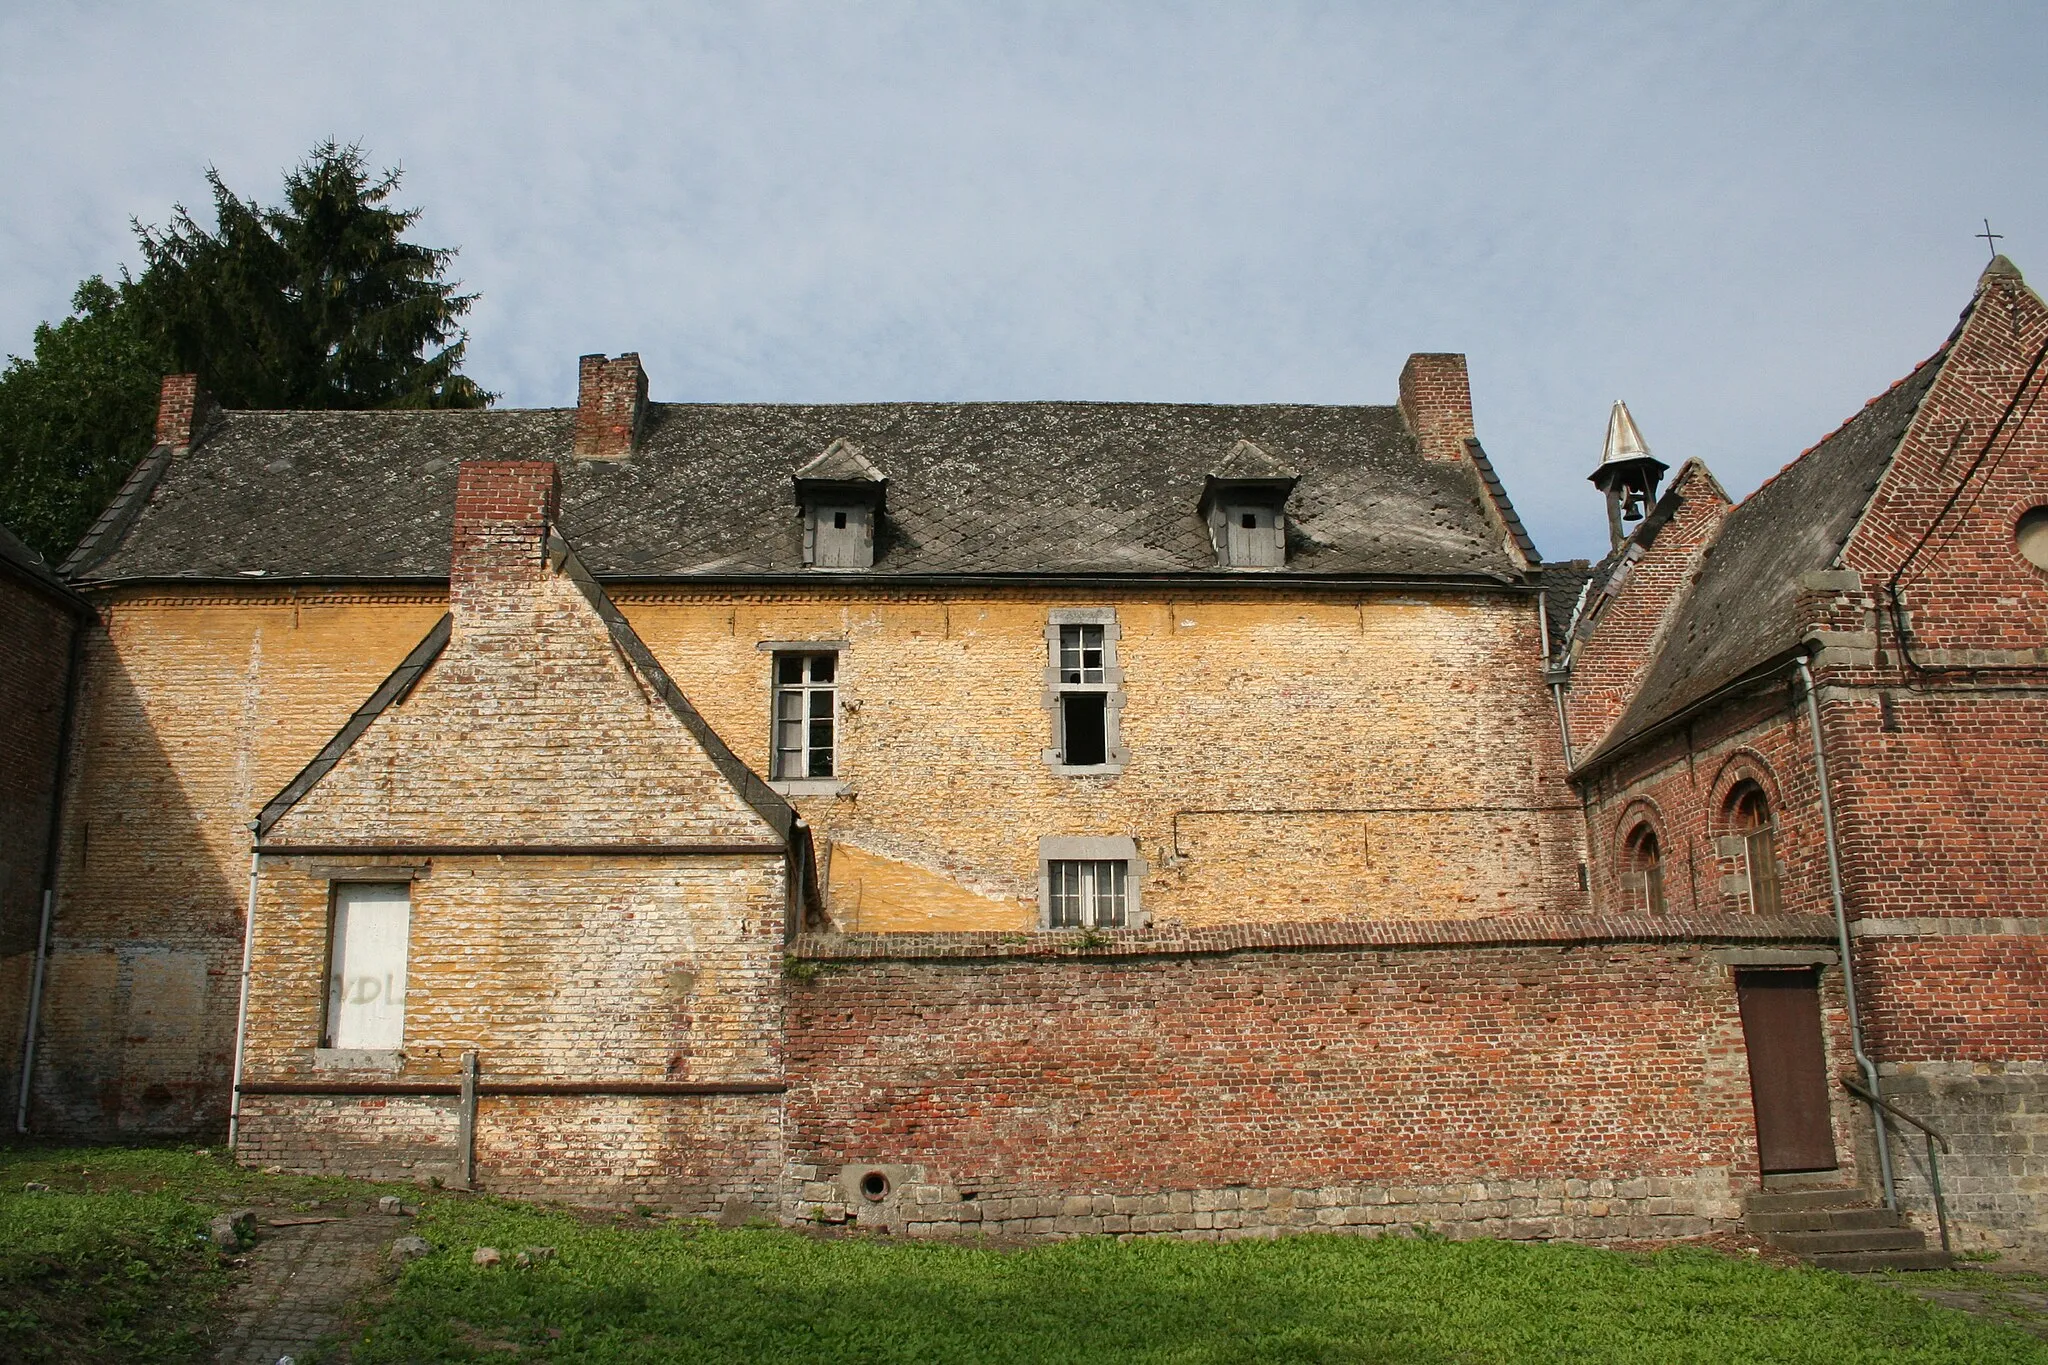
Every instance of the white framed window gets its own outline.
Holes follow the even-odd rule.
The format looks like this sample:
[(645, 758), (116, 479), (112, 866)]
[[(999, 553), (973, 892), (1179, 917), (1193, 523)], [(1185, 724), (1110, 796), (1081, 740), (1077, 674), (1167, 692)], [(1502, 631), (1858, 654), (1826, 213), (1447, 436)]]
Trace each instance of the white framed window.
[(837, 652), (780, 652), (773, 655), (772, 774), (778, 780), (832, 779), (837, 773)]
[(1052, 728), (1052, 745), (1043, 755), (1055, 772), (1081, 774), (1113, 774), (1121, 770), (1128, 757), (1120, 742), (1123, 672), (1115, 660), (1119, 631), (1114, 608), (1052, 610), (1046, 630), (1049, 653), (1045, 702)]
[(333, 884), (327, 1004), (322, 1048), (371, 1052), (396, 1052), (403, 1044), (411, 883), (337, 882)]
[(1128, 901), (1128, 864), (1120, 860), (1053, 860), (1048, 863), (1049, 895), (1049, 928), (1126, 928)]
[(1138, 855), (1135, 840), (1120, 836), (1096, 837), (1052, 836), (1040, 839), (1041, 925), (1049, 929), (1141, 928), (1145, 922), (1140, 892), (1149, 867)]

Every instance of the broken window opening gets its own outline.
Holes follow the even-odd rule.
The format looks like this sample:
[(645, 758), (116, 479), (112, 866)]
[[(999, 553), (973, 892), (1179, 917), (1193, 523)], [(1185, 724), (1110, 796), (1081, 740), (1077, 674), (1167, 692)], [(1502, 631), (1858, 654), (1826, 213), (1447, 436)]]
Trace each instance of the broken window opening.
[(773, 775), (777, 780), (835, 777), (836, 721), (836, 653), (777, 654), (775, 657)]
[(1781, 895), (1775, 851), (1775, 830), (1768, 801), (1760, 785), (1752, 780), (1744, 780), (1731, 791), (1727, 808), (1729, 824), (1741, 842), (1743, 869), (1753, 913), (1774, 914), (1781, 910)]
[(1632, 831), (1627, 842), (1627, 864), (1624, 874), (1624, 885), (1634, 901), (1636, 907), (1650, 914), (1663, 914), (1666, 910), (1659, 843), (1654, 829), (1645, 821)]
[(1050, 925), (1054, 928), (1122, 928), (1127, 924), (1128, 890), (1128, 864), (1120, 860), (1053, 860), (1048, 863)]
[(1065, 763), (1071, 766), (1101, 765), (1107, 762), (1106, 694), (1099, 692), (1069, 692), (1060, 697), (1061, 733), (1061, 752)]
[(1104, 662), (1104, 627), (1100, 625), (1062, 625), (1060, 629), (1060, 681), (1064, 684), (1100, 684), (1105, 681)]

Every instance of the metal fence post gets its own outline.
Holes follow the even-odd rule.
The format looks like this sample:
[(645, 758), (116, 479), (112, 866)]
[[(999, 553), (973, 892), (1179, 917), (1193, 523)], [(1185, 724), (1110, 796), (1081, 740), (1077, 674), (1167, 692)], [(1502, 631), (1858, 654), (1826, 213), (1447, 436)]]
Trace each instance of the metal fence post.
[(468, 1050), (463, 1053), (459, 1105), (457, 1145), (458, 1151), (458, 1188), (468, 1190), (473, 1188), (475, 1171), (475, 1132), (477, 1108), (478, 1051)]

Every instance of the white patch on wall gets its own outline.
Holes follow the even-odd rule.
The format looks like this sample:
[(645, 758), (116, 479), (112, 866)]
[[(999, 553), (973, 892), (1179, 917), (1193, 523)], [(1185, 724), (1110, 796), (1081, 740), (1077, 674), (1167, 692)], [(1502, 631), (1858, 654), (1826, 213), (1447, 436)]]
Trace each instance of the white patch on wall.
[(402, 1046), (410, 899), (410, 888), (407, 884), (344, 883), (336, 885), (328, 1007), (327, 1047), (339, 1049), (396, 1050)]

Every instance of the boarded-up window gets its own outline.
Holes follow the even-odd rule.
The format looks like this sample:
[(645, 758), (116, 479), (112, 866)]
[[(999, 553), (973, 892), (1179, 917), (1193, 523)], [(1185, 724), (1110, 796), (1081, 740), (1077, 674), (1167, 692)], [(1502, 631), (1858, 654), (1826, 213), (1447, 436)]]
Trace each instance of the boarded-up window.
[(1225, 562), (1230, 567), (1278, 567), (1284, 564), (1284, 520), (1277, 509), (1265, 506), (1233, 506), (1225, 508)]
[(871, 567), (874, 561), (873, 515), (870, 507), (860, 504), (818, 504), (810, 509), (811, 562), (814, 567), (828, 569), (863, 569)]
[(409, 884), (337, 883), (335, 887), (325, 1047), (338, 1049), (397, 1050), (403, 1043), (410, 888)]

